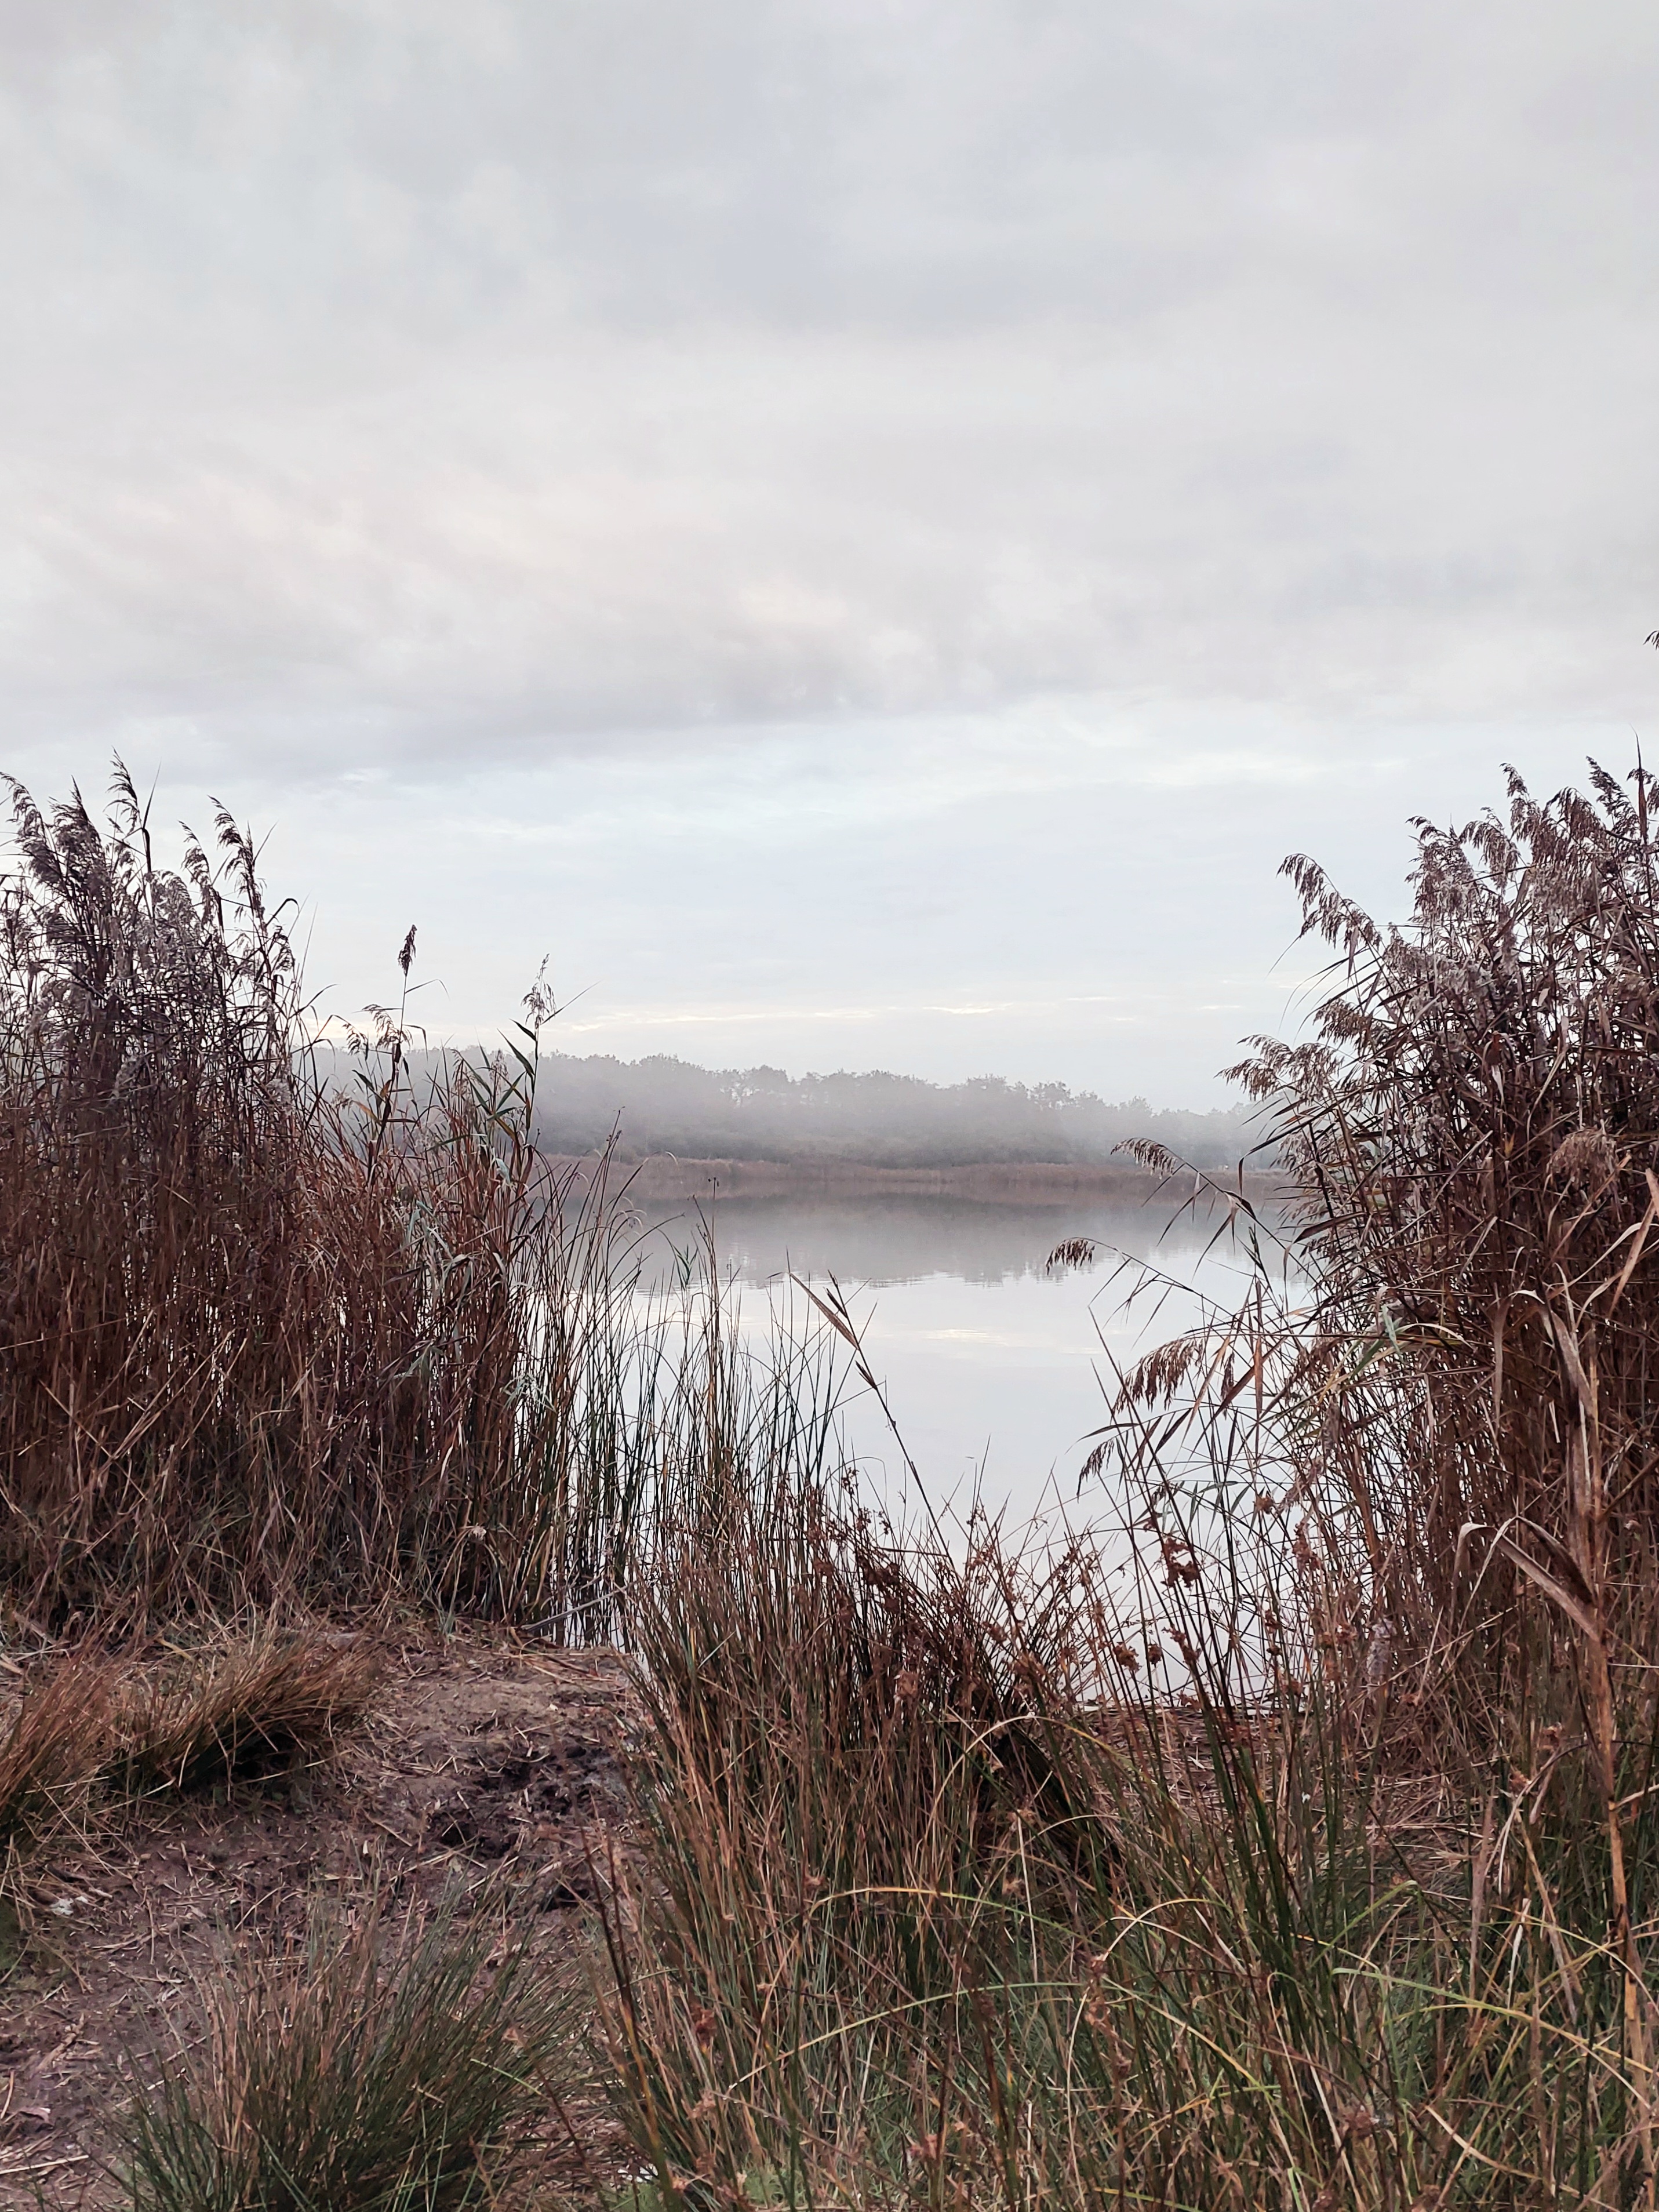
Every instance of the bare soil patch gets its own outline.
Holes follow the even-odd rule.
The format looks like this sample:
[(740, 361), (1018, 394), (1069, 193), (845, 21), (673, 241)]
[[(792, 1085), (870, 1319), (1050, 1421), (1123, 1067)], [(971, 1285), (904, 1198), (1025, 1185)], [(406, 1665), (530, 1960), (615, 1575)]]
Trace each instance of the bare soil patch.
[[(501, 1874), (525, 1881), (537, 1908), (536, 1947), (579, 1966), (593, 1939), (594, 1871), (626, 1844), (622, 1775), (634, 1708), (626, 1668), (611, 1652), (563, 1652), (501, 1636), (392, 1642), (386, 1678), (366, 1717), (325, 1763), (198, 1798), (155, 1798), (109, 1814), (89, 1836), (50, 1852), (30, 1871), (28, 1927), (0, 1931), (12, 1967), (0, 1984), (0, 2203), (98, 2206), (119, 2201), (107, 2169), (113, 2122), (131, 2092), (133, 2069), (199, 2033), (198, 1984), (223, 1960), (302, 1925), (310, 1899), (372, 1881), (400, 1899), (435, 1901), (449, 1884)], [(621, 2152), (597, 2099), (579, 2096), (570, 2111), (578, 2142), (550, 2111), (543, 2179), (550, 2197), (614, 2166)]]

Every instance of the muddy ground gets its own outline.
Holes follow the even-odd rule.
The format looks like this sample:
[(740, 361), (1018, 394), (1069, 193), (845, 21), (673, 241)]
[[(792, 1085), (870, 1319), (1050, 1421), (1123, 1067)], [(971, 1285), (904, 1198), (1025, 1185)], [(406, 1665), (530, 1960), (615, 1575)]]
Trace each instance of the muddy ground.
[[(451, 1884), (498, 1872), (527, 1881), (538, 1910), (537, 1949), (568, 1955), (574, 1973), (594, 1940), (594, 1875), (626, 1842), (621, 1773), (632, 1718), (629, 1680), (617, 1656), (481, 1638), (391, 1642), (385, 1676), (366, 1717), (342, 1736), (327, 1761), (208, 1800), (155, 1801), (117, 1811), (30, 1869), (31, 1927), (23, 1953), (0, 1985), (0, 2203), (98, 2207), (122, 2202), (111, 2167), (114, 2122), (131, 2094), (134, 2069), (200, 2035), (199, 1979), (225, 1956), (300, 1927), (310, 1897), (372, 1879), (402, 1896), (436, 1899)], [(550, 2112), (537, 2202), (592, 2197), (592, 2180), (620, 2175), (623, 2153), (599, 2096), (577, 2094), (570, 2112), (577, 2138)]]

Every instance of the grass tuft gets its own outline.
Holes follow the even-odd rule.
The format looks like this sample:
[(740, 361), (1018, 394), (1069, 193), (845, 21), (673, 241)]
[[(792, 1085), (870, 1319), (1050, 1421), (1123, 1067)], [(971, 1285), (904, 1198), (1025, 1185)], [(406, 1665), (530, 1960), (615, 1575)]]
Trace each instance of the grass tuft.
[(488, 1905), (453, 1897), (431, 1916), (398, 1915), (372, 1892), (351, 1907), (316, 1908), (304, 1940), (219, 1976), (199, 1990), (206, 2035), (194, 2049), (155, 2060), (155, 2086), (141, 2089), (125, 2123), (123, 2169), (135, 2212), (452, 2212), (495, 2203), (527, 2154), (550, 2094), (573, 2066), (573, 2013), (568, 1992), (529, 1958), (523, 1926)]

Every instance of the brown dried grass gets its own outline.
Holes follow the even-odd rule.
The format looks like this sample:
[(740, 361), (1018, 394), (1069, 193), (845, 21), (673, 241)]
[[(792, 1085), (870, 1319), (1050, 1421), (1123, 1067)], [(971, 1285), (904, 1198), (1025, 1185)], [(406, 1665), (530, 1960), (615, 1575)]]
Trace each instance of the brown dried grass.
[(623, 1459), (616, 1222), (603, 1171), (576, 1194), (532, 1144), (538, 1036), (551, 1005), (532, 990), (520, 1036), (500, 1056), (446, 1061), (421, 1097), (411, 1087), (400, 1018), (381, 1012), (349, 1064), (319, 1059), (283, 908), (267, 899), (251, 840), (221, 809), (212, 846), (189, 841), (179, 871), (161, 866), (131, 781), (118, 769), (106, 827), (79, 796), (44, 810), (13, 785), (15, 865), (0, 886), (0, 1585), (21, 1615), (48, 1628), (81, 1613), (101, 1625), (408, 1595), (474, 1613), (605, 1621), (618, 1586), (640, 1477)]
[(28, 1685), (0, 1747), (0, 1855), (10, 1869), (56, 1836), (88, 1819), (101, 1786), (112, 1738), (113, 1666), (101, 1653), (77, 1652), (60, 1659)]
[(111, 1711), (116, 1750), (108, 1767), (108, 1785), (125, 1797), (194, 1794), (264, 1777), (328, 1757), (338, 1732), (362, 1716), (384, 1675), (383, 1658), (369, 1642), (324, 1632), (264, 1632), (219, 1643), (145, 1676), (129, 1677), (115, 1692)]

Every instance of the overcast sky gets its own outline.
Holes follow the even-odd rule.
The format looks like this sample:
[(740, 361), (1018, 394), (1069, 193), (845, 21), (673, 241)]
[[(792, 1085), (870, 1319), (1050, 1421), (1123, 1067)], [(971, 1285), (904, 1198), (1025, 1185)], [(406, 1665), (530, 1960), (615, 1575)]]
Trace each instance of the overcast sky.
[(416, 921), (434, 1032), (490, 1034), (550, 951), (568, 1048), (958, 1076), (991, 1070), (1206, 1104), (1241, 1032), (1279, 1023), (1307, 964), (1277, 861), (1305, 846), (1372, 902), (1396, 905), (1410, 813), (1462, 814), (1497, 796), (1504, 757), (1550, 787), (1654, 735), (1659, 468), (1659, 9), (1632, 0), (1, 0), (0, 659), (7, 765), (45, 793), (100, 785), (117, 748), (167, 817), (205, 817), (210, 790), (270, 835), (270, 875), (306, 905), (313, 977), (342, 1012), (391, 988), (397, 943)]

